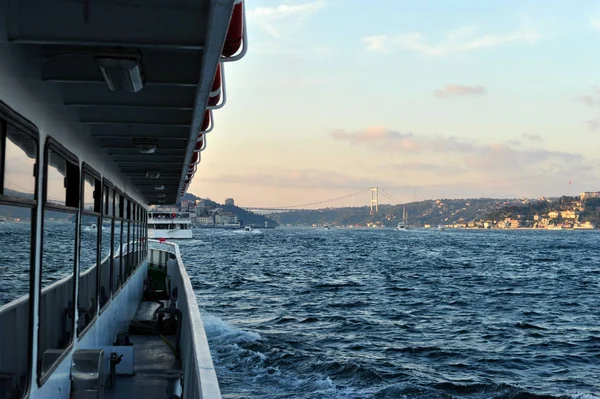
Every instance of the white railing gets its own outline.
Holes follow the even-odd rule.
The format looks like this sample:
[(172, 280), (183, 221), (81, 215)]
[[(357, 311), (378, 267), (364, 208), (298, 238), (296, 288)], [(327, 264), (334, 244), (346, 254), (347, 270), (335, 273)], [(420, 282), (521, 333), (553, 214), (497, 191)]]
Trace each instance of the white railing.
[[(180, 350), (183, 375), (183, 388), (182, 399), (221, 399), (221, 394), (204, 327), (191, 282), (181, 258), (178, 245), (173, 243), (149, 240), (149, 264), (155, 264), (167, 266), (167, 271), (171, 281), (171, 291), (177, 287), (177, 306), (182, 314), (182, 321), (180, 339)], [(175, 259), (169, 260), (165, 253), (174, 255)]]

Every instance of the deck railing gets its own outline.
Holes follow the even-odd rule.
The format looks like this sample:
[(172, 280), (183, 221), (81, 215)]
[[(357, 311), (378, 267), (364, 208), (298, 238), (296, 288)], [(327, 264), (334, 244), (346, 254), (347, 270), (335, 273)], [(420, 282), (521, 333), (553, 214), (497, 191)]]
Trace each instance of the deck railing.
[(171, 295), (177, 287), (177, 306), (182, 314), (182, 322), (180, 338), (180, 350), (183, 373), (183, 390), (182, 399), (220, 399), (221, 395), (219, 386), (202, 320), (190, 279), (181, 258), (178, 245), (172, 243), (149, 240), (149, 265), (166, 266), (168, 274), (171, 280)]

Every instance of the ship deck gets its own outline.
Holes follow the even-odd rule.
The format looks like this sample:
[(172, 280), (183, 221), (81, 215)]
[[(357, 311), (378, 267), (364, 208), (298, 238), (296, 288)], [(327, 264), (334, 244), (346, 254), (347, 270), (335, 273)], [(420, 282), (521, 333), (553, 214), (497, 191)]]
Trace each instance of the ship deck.
[[(159, 336), (131, 334), (129, 338), (135, 344), (134, 367), (134, 376), (118, 375), (115, 388), (104, 387), (104, 399), (140, 398), (149, 399), (166, 399), (167, 376), (174, 371), (181, 370), (180, 361), (176, 359), (169, 347), (163, 342)], [(156, 303), (141, 301), (137, 311), (134, 320), (148, 320), (152, 318), (153, 311), (156, 307)], [(174, 344), (175, 336), (168, 335), (164, 337)]]

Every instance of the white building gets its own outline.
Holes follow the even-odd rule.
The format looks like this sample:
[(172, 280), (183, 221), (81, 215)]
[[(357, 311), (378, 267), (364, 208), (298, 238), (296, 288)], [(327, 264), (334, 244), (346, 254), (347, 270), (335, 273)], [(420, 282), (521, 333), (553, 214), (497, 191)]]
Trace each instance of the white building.
[(239, 221), (238, 218), (235, 214), (227, 212), (223, 212), (215, 215), (215, 224), (222, 225), (228, 225), (226, 226), (235, 225), (239, 225)]
[(198, 216), (196, 219), (196, 223), (201, 226), (211, 226), (215, 224), (214, 219), (215, 218), (211, 215), (205, 215), (201, 216)]

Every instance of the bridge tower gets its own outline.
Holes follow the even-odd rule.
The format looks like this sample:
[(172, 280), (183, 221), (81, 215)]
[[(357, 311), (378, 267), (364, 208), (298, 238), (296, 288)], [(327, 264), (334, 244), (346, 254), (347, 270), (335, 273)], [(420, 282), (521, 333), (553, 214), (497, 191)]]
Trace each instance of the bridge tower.
[(378, 212), (378, 187), (372, 187), (371, 189), (370, 208), (370, 213), (373, 214)]

